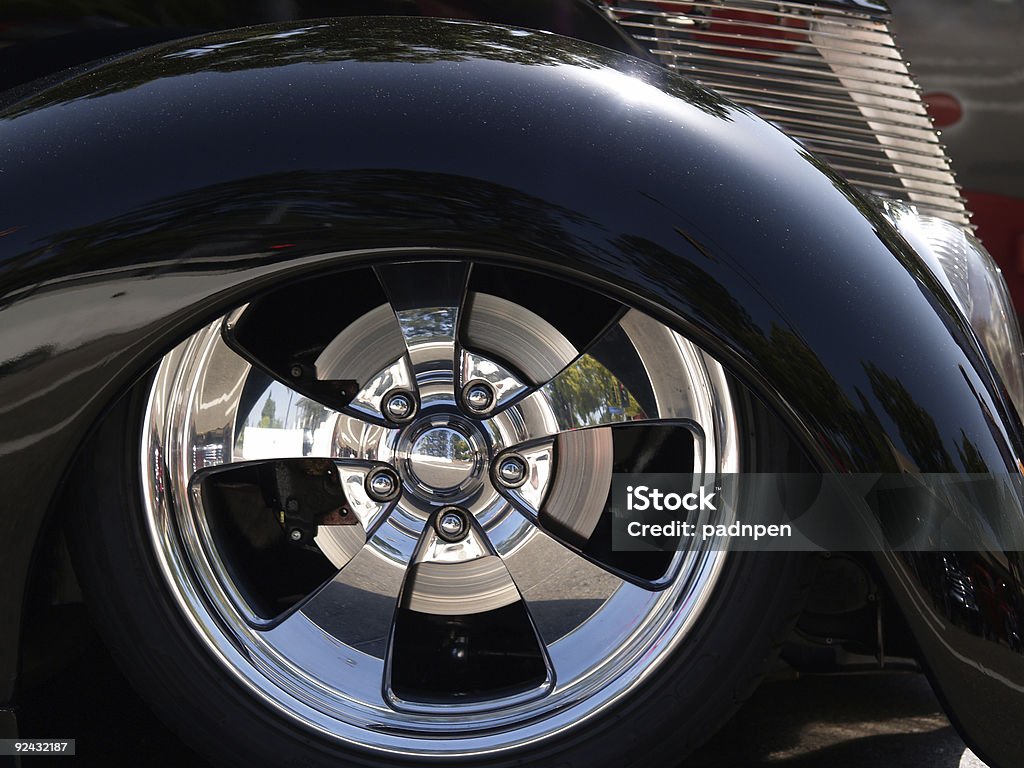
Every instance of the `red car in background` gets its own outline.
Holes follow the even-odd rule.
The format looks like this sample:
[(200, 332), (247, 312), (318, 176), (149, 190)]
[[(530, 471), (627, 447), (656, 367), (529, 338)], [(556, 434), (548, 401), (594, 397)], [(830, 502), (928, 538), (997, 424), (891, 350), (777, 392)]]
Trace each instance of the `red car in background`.
[(1020, 122), (1024, 115), (1024, 3), (1019, 0), (892, 0), (894, 31), (923, 90), (925, 100), (951, 156), (979, 237), (1000, 265), (1019, 315), (1024, 309), (1024, 156), (1020, 140)]

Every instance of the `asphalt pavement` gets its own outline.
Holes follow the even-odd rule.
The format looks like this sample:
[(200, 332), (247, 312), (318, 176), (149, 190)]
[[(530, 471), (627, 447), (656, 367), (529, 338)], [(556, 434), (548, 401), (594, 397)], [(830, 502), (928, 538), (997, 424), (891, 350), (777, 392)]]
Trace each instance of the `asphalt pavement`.
[[(888, 768), (986, 768), (969, 752), (944, 715), (925, 678), (912, 672), (825, 676), (811, 676), (764, 683), (728, 724), (686, 763), (684, 768)], [(169, 732), (147, 709), (89, 629), (76, 636), (77, 654), (32, 689), (21, 712), (22, 736), (34, 738), (49, 737), (76, 738), (76, 758), (28, 758), (23, 761), (24, 768), (42, 768), (47, 765), (107, 768), (122, 765), (144, 765), (148, 768), (201, 768), (207, 764)]]

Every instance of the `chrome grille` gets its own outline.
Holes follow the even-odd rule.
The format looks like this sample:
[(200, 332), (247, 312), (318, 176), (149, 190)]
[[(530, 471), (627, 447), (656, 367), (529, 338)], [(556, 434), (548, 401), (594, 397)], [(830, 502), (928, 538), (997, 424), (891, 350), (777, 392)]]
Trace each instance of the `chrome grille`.
[(944, 149), (926, 112), (917, 87), (884, 21), (863, 12), (804, 3), (781, 3), (768, 0), (707, 1), (703, 2), (623, 0), (603, 5), (607, 13), (668, 66), (760, 114), (799, 141), (856, 186), (868, 192), (912, 203), (923, 212), (968, 226), (969, 218)]

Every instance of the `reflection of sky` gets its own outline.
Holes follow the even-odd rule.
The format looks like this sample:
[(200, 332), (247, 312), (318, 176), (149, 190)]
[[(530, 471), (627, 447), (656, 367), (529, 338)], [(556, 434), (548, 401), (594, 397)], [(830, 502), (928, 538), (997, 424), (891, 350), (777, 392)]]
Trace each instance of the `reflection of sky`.
[(200, 58), (237, 45), (248, 45), (255, 41), (263, 41), (282, 40), (301, 35), (311, 30), (325, 27), (327, 25), (318, 25), (283, 31), (271, 34), (254, 36), (238, 40), (227, 41), (222, 43), (211, 43), (198, 47), (175, 51), (165, 55), (169, 59), (180, 58)]

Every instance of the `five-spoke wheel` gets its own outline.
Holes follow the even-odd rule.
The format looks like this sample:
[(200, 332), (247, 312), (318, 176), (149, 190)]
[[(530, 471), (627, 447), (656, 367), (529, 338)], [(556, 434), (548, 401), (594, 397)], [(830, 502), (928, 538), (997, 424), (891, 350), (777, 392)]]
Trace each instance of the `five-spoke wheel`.
[[(719, 541), (684, 542), (661, 551), (630, 551), (613, 542), (609, 494), (614, 473), (675, 473), (707, 486), (740, 469), (740, 420), (733, 386), (717, 362), (652, 314), (565, 279), (462, 259), (420, 260), (338, 272), (280, 286), (201, 328), (164, 357), (139, 396), (138, 417), (124, 410), (124, 429), (139, 417), (137, 465), (118, 482), (141, 482), (140, 529), (153, 556), (145, 576), (123, 586), (158, 596), (159, 620), (126, 613), (138, 625), (162, 624), (192, 634), (169, 653), (172, 669), (200, 669), (230, 701), (257, 702), (269, 720), (290, 734), (314, 734), (317, 749), (415, 762), (420, 759), (523, 760), (544, 751), (605, 758), (576, 745), (583, 724), (642, 705), (652, 727), (670, 728), (677, 711), (657, 704), (659, 696), (701, 696), (713, 720), (731, 707), (732, 689), (710, 692), (707, 659), (741, 641), (763, 649), (768, 629), (743, 629), (757, 615), (743, 605), (773, 590), (749, 554), (729, 553)], [(719, 520), (727, 506), (693, 513), (694, 522)], [(689, 676), (705, 681), (682, 694), (675, 683)], [(750, 679), (749, 662), (720, 679)], [(194, 691), (190, 672), (179, 683)], [(130, 535), (112, 528), (107, 538)]]

